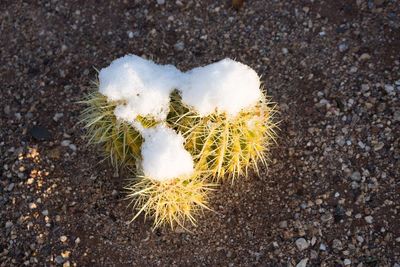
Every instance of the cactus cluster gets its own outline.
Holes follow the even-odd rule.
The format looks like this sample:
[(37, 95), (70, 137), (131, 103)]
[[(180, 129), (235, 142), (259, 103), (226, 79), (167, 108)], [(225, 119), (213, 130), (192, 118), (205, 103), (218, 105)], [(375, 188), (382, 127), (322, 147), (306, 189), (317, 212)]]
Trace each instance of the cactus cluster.
[[(153, 218), (155, 228), (165, 225), (185, 227), (186, 222), (195, 224), (197, 213), (208, 208), (208, 194), (215, 189), (217, 183), (227, 179), (231, 181), (240, 177), (247, 177), (249, 169), (258, 171), (260, 163), (266, 165), (269, 147), (276, 139), (274, 119), (275, 106), (267, 100), (263, 93), (255, 101), (233, 114), (217, 108), (208, 113), (200, 112), (186, 101), (180, 88), (171, 88), (168, 101), (169, 107), (164, 116), (152, 116), (148, 114), (135, 115), (133, 119), (120, 118), (117, 111), (120, 107), (126, 107), (127, 101), (123, 99), (113, 99), (109, 95), (102, 93), (101, 86), (102, 80), (100, 74), (100, 80), (96, 84), (96, 90), (83, 101), (87, 106), (83, 113), (83, 121), (85, 125), (89, 142), (100, 145), (105, 154), (116, 167), (127, 166), (134, 172), (132, 181), (127, 187), (127, 195), (136, 211), (134, 219), (143, 213), (147, 217)], [(185, 157), (186, 171), (163, 177), (162, 169), (180, 168), (181, 163), (176, 161), (183, 160), (179, 155)], [(159, 145), (163, 138), (150, 135), (159, 128), (167, 129), (165, 140), (170, 139), (171, 144)], [(179, 87), (181, 83), (189, 82), (187, 76), (178, 77), (175, 73), (179, 73), (174, 68), (174, 74), (181, 81), (172, 83), (174, 87)], [(161, 172), (151, 172), (148, 168), (160, 168)], [(142, 64), (148, 64), (141, 59), (133, 58)], [(187, 159), (184, 153), (189, 153), (192, 159)], [(149, 148), (145, 143), (154, 146)], [(157, 139), (150, 142), (150, 138)], [(146, 158), (150, 154), (152, 159)]]

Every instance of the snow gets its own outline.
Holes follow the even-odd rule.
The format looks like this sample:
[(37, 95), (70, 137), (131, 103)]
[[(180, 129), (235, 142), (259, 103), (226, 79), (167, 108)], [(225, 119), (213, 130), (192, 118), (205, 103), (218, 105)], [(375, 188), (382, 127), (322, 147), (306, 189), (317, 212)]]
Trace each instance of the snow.
[(186, 82), (182, 83), (180, 88), (183, 102), (191, 106), (203, 117), (215, 112), (226, 113), (231, 116), (235, 116), (242, 110), (254, 106), (260, 99), (262, 95), (260, 88), (260, 79), (256, 72), (248, 66), (231, 59), (224, 59), (218, 62), (202, 67), (195, 68), (186, 73)]
[[(202, 67), (195, 68), (185, 73), (180, 71), (172, 65), (158, 65), (153, 62), (134, 55), (127, 55), (112, 62), (108, 67), (101, 69), (99, 76), (99, 92), (107, 97), (109, 101), (117, 101), (118, 104), (114, 112), (117, 118), (128, 122), (140, 132), (144, 139), (141, 149), (142, 158), (141, 166), (145, 176), (161, 182), (170, 180), (175, 178), (189, 176), (194, 172), (193, 159), (189, 152), (184, 149), (184, 138), (164, 124), (169, 111), (170, 94), (175, 89), (180, 91), (183, 102), (191, 107), (201, 116), (206, 116), (216, 112), (223, 113), (233, 117), (242, 110), (254, 106), (262, 97), (259, 77), (255, 71), (248, 66), (231, 59), (224, 59), (218, 62)], [(139, 115), (145, 117), (150, 117), (159, 122), (157, 126), (145, 129), (136, 119)]]
[(99, 92), (106, 96), (110, 100), (123, 102), (115, 109), (115, 114), (118, 118), (132, 123), (138, 115), (151, 117), (158, 121), (164, 121), (169, 111), (170, 94), (175, 88), (181, 92), (183, 102), (194, 108), (202, 117), (215, 112), (226, 113), (231, 116), (237, 115), (240, 111), (256, 104), (261, 99), (260, 80), (256, 72), (248, 66), (228, 58), (206, 66), (195, 68), (184, 74), (172, 65), (158, 65), (153, 62), (134, 55), (128, 55), (113, 61), (108, 67), (102, 69), (99, 74)]
[(186, 151), (183, 145), (185, 139), (179, 134), (162, 124), (160, 124), (152, 128), (143, 129), (143, 135), (145, 140), (141, 147), (142, 161), (142, 169), (145, 176), (158, 181), (163, 182), (176, 178), (188, 176), (192, 174), (194, 170), (192, 157), (188, 151)]
[(123, 102), (117, 106), (115, 113), (116, 117), (129, 122), (133, 122), (138, 115), (149, 116), (159, 121), (165, 120), (169, 110), (169, 96), (173, 89), (177, 88), (181, 79), (182, 73), (172, 65), (158, 65), (153, 62), (134, 55), (127, 55), (112, 62), (108, 67), (101, 69), (99, 76), (99, 92), (104, 95), (110, 100)]

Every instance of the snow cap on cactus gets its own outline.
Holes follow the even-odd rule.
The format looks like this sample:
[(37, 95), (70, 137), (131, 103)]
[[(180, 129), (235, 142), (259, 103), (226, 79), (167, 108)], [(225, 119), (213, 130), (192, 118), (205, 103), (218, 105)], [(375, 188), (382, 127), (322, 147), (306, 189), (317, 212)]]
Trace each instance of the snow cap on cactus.
[(111, 101), (117, 101), (121, 104), (116, 107), (115, 112), (116, 117), (128, 122), (133, 122), (138, 115), (145, 117), (151, 117), (156, 120), (161, 121), (165, 119), (169, 110), (169, 96), (173, 89), (177, 88), (181, 80), (182, 73), (172, 65), (158, 65), (153, 62), (134, 55), (128, 55), (115, 60), (107, 67), (100, 70), (99, 77), (99, 92), (107, 97)]
[(145, 140), (141, 147), (142, 161), (142, 168), (145, 176), (157, 181), (162, 182), (178, 178), (189, 176), (193, 174), (194, 170), (192, 157), (189, 152), (185, 150), (183, 143), (185, 139), (179, 134), (178, 134), (172, 129), (171, 129), (161, 124), (155, 127), (146, 129), (143, 130), (143, 135)]
[(185, 82), (181, 84), (182, 101), (186, 104), (193, 107), (201, 116), (206, 116), (214, 112), (225, 113), (232, 117), (238, 114), (241, 110), (252, 107), (261, 99), (262, 95), (260, 88), (260, 79), (256, 72), (248, 66), (228, 58), (215, 63), (202, 67), (195, 68), (185, 74), (187, 75)]

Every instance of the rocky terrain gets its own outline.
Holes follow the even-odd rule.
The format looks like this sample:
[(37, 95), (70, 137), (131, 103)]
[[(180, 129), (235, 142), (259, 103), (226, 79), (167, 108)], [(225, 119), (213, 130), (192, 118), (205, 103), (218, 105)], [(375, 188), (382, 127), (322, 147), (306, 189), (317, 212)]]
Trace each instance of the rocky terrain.
[[(400, 266), (400, 2), (396, 0), (298, 0), (288, 1), (266, 0), (249, 0), (233, 8), (230, 1), (158, 0), (92, 1), (43, 1), (1, 0), (0, 5), (0, 174), (0, 266), (299, 266)], [(84, 107), (78, 103), (90, 90), (91, 81), (96, 80), (96, 70), (105, 67), (114, 59), (129, 52), (186, 70), (229, 57), (251, 66), (262, 76), (264, 89), (279, 106), (279, 139), (271, 154), (269, 167), (249, 179), (222, 185), (209, 202), (216, 212), (205, 212), (190, 231), (163, 229), (152, 231), (151, 222), (141, 217), (130, 224), (133, 212), (125, 198), (124, 187), (130, 177), (128, 173), (115, 171), (96, 148), (87, 146), (79, 116)]]

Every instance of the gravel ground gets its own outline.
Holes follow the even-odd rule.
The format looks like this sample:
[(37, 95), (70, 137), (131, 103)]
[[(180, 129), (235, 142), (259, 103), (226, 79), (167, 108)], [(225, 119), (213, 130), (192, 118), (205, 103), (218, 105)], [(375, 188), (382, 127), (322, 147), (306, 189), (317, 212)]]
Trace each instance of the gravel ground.
[[(0, 70), (1, 94), (0, 161), (1, 165), (0, 196), (0, 266), (295, 266), (400, 266), (400, 26), (400, 4), (398, 0), (320, 0), (295, 0), (291, 1), (263, 0), (247, 0), (237, 12), (228, 1), (159, 0), (113, 1), (100, 6), (97, 1), (41, 1), (1, 0), (0, 5)], [(138, 54), (162, 63), (173, 64), (184, 70), (229, 57), (250, 65), (261, 75), (266, 91), (280, 107), (280, 140), (273, 150), (269, 168), (233, 186), (226, 184), (212, 197), (211, 204), (217, 213), (206, 212), (191, 233), (179, 229), (151, 231), (151, 221), (144, 221), (143, 216), (129, 225), (132, 210), (126, 206), (123, 189), (129, 174), (115, 173), (96, 148), (86, 147), (78, 117), (83, 107), (76, 103), (89, 91), (88, 86), (95, 77), (95, 68), (105, 67), (114, 59), (128, 53)]]

